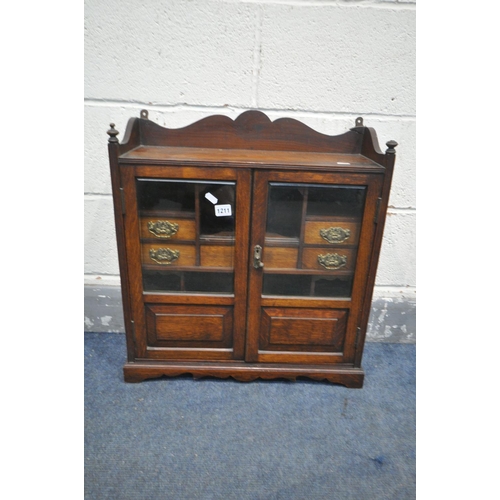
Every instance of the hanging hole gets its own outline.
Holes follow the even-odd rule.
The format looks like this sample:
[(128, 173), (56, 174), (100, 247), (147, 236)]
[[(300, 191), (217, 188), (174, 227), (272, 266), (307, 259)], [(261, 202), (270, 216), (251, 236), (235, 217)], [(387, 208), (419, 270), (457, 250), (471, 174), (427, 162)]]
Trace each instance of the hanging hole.
[(140, 115), (140, 117), (144, 119), (148, 119), (148, 111), (146, 110), (141, 110)]

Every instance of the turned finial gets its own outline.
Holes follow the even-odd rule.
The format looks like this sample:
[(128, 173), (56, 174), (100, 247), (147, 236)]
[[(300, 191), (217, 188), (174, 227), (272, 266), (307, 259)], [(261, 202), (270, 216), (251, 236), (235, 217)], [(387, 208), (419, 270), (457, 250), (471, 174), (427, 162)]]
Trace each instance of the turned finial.
[(107, 131), (107, 133), (110, 137), (108, 141), (110, 143), (118, 143), (119, 141), (116, 136), (120, 133), (116, 130), (115, 129), (115, 125), (116, 124), (112, 123), (110, 125), (111, 128)]
[(386, 154), (394, 154), (396, 153), (395, 148), (398, 144), (396, 141), (392, 140), (391, 140), (386, 143), (386, 144), (388, 147), (387, 151), (386, 149)]

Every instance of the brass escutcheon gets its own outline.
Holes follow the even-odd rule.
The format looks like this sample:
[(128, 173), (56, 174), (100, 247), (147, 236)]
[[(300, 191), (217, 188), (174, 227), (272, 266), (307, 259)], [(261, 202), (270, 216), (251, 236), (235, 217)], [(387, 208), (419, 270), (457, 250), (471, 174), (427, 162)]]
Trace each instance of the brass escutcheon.
[(329, 270), (334, 270), (343, 267), (347, 264), (347, 255), (340, 255), (336, 253), (331, 253), (324, 255), (318, 255), (318, 261), (320, 265)]
[(319, 233), (321, 237), (330, 243), (338, 243), (346, 241), (350, 236), (350, 230), (345, 228), (339, 227), (329, 227), (331, 228), (320, 229)]
[(149, 255), (152, 260), (160, 264), (165, 265), (169, 265), (176, 261), (180, 255), (180, 250), (172, 250), (169, 248), (159, 248), (156, 250), (152, 248), (149, 251)]
[(160, 238), (169, 238), (177, 233), (179, 226), (177, 223), (172, 223), (168, 221), (164, 220), (159, 220), (155, 222), (151, 221), (148, 222), (148, 229), (151, 233)]

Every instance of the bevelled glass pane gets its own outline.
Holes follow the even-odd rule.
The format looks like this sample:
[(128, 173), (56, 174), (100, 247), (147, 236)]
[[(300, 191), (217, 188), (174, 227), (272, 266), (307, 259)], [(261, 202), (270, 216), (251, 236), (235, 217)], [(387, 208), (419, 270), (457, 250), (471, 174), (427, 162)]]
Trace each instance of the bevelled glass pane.
[(352, 276), (346, 276), (344, 277), (334, 277), (330, 278), (323, 277), (321, 278), (315, 277), (315, 280), (313, 290), (313, 296), (318, 297), (350, 297), (352, 290)]
[(199, 196), (200, 210), (200, 235), (215, 235), (223, 237), (234, 237), (235, 211), (235, 183), (214, 184), (200, 184), (200, 192)]
[(139, 179), (137, 182), (137, 199), (139, 211), (164, 211), (176, 213), (179, 212), (194, 212), (195, 208), (195, 184), (191, 183), (175, 181), (161, 180)]
[(220, 293), (233, 293), (233, 273), (229, 272), (201, 272), (195, 271), (191, 272), (187, 271), (163, 271), (143, 270), (143, 282), (144, 290), (152, 292), (181, 292)]
[(212, 272), (208, 273), (200, 272), (185, 272), (185, 292), (199, 292), (222, 293), (233, 293), (233, 273), (226, 273)]
[(307, 275), (268, 274), (264, 274), (263, 279), (263, 295), (273, 295), (296, 296), (310, 296), (311, 292), (311, 276)]
[(159, 180), (142, 178), (137, 180), (137, 200), (138, 204), (143, 278), (143, 290), (151, 292), (174, 292), (233, 293), (234, 283), (234, 260), (235, 248), (234, 244), (235, 224), (235, 182), (210, 182), (164, 179)]
[(352, 292), (355, 263), (367, 190), (367, 186), (276, 183), (270, 183), (267, 208), (267, 221), (263, 254), (264, 271), (263, 282), (263, 295), (273, 295), (316, 297), (350, 297)]
[(143, 270), (143, 286), (145, 291), (172, 291), (179, 292), (181, 291), (182, 273), (178, 272), (169, 272), (159, 271)]
[(300, 234), (303, 202), (304, 198), (303, 191), (299, 186), (291, 184), (287, 185), (271, 183), (269, 189), (268, 209), (267, 220), (266, 236), (275, 237), (299, 238)]
[(350, 297), (352, 290), (352, 275), (348, 276), (322, 277), (324, 276), (298, 274), (294, 275), (280, 274), (272, 274), (268, 273), (263, 275), (263, 295), (300, 296), (333, 298)]
[(350, 217), (361, 218), (363, 212), (365, 197), (365, 187), (355, 186), (327, 186), (323, 187), (311, 186), (308, 189), (307, 216), (338, 217)]

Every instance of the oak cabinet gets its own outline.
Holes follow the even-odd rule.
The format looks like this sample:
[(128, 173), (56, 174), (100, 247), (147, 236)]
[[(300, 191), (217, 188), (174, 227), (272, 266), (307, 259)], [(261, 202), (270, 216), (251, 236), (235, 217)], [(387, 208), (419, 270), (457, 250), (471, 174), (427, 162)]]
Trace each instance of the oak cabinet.
[(234, 120), (221, 116), (211, 116), (182, 129), (167, 129), (152, 122), (144, 109), (139, 118), (130, 118), (122, 144), (112, 123), (108, 141), (128, 354), (123, 374), (127, 382), (138, 382), (148, 378), (181, 375), (231, 377), (240, 380), (307, 377), (361, 388), (364, 376), (361, 361), (395, 158), (395, 141), (388, 141), (386, 153), (380, 152), (375, 132), (357, 119), (353, 128), (338, 137), (321, 134), (294, 119), (271, 120), (259, 111), (247, 111)]

